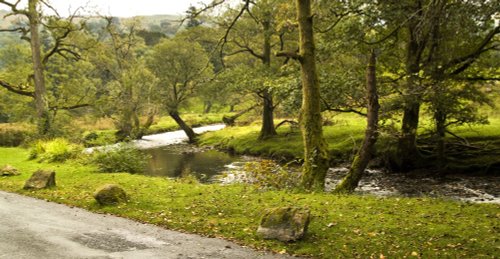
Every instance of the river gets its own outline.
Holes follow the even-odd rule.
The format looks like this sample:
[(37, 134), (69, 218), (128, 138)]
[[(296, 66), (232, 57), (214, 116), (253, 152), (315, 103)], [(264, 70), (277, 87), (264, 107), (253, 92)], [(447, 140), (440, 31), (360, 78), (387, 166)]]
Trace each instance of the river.
[[(183, 177), (190, 175), (195, 177), (202, 183), (212, 183), (229, 184), (244, 180), (245, 162), (260, 160), (254, 157), (232, 155), (209, 148), (202, 148), (185, 144), (187, 138), (183, 131), (175, 131), (159, 134), (145, 136), (141, 139), (131, 142), (138, 148), (151, 155), (148, 169), (144, 174), (154, 176), (174, 178)], [(469, 202), (482, 203), (493, 203), (500, 204), (500, 176), (484, 176), (448, 175), (437, 177), (435, 173), (423, 172), (415, 172), (408, 174), (400, 174), (387, 172), (380, 170), (367, 170), (364, 177), (356, 191), (357, 194), (383, 196), (427, 197), (448, 198)], [(326, 178), (325, 191), (331, 191), (334, 187), (347, 172), (347, 168), (343, 167), (330, 168)], [(199, 134), (204, 132), (220, 130), (224, 128), (222, 124), (194, 128), (195, 132)], [(104, 148), (113, 148), (118, 145), (112, 145)], [(89, 149), (85, 152), (91, 152), (95, 149)], [(288, 170), (300, 170), (295, 167)]]

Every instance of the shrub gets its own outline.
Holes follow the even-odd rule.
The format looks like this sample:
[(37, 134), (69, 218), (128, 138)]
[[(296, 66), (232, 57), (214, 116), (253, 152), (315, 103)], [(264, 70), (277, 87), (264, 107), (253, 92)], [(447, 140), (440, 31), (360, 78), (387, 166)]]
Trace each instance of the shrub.
[(3, 124), (0, 124), (0, 146), (7, 146), (11, 147), (18, 146), (22, 144), (33, 135), (34, 131), (33, 127), (25, 124), (14, 124), (7, 123)]
[(150, 156), (130, 145), (120, 145), (120, 146), (106, 150), (96, 151), (91, 160), (92, 163), (98, 166), (98, 170), (101, 172), (106, 172), (110, 173), (117, 172), (140, 173), (144, 172), (146, 170), (148, 162)]
[(246, 182), (256, 185), (260, 188), (273, 189), (291, 189), (295, 188), (299, 186), (300, 178), (300, 173), (295, 170), (291, 170), (286, 166), (282, 166), (271, 160), (264, 160), (256, 162), (250, 162), (245, 165), (246, 177)]
[(52, 140), (46, 141), (40, 140), (35, 142), (32, 147), (30, 151), (30, 159), (38, 159), (39, 161), (56, 162), (63, 162), (67, 160), (72, 158), (76, 158), (82, 151), (82, 147), (79, 145), (70, 143), (68, 140), (61, 138), (57, 138)]
[(103, 130), (99, 131), (95, 131), (85, 132), (83, 135), (83, 142), (85, 147), (105, 146), (106, 145), (113, 144), (117, 142), (115, 135), (116, 130)]

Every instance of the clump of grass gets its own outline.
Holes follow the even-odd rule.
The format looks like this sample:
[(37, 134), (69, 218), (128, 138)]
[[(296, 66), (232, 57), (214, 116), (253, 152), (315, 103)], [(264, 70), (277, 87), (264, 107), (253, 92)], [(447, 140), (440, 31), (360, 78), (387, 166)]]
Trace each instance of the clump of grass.
[(34, 127), (28, 124), (14, 123), (0, 123), (0, 146), (14, 147), (21, 145), (27, 141), (34, 133)]
[(120, 145), (119, 147), (96, 151), (91, 158), (91, 163), (95, 164), (100, 172), (111, 173), (120, 172), (137, 173), (141, 173), (145, 171), (147, 167), (150, 156), (130, 145), (124, 144), (126, 145)]
[(67, 140), (63, 138), (58, 138), (51, 140), (47, 141), (41, 140), (36, 141), (32, 146), (29, 157), (31, 159), (36, 159), (40, 162), (44, 161), (51, 162), (63, 162), (69, 159), (76, 158), (81, 152), (83, 148), (79, 145), (71, 143)]
[(244, 179), (246, 183), (250, 183), (261, 189), (272, 189), (276, 190), (289, 189), (293, 189), (299, 187), (301, 176), (299, 170), (290, 170), (286, 165), (282, 166), (272, 160), (262, 160), (255, 162), (250, 162), (246, 163), (245, 168), (246, 175), (245, 175)]
[(88, 131), (83, 134), (83, 143), (85, 147), (89, 147), (102, 146), (109, 145), (117, 142), (116, 134), (116, 130), (97, 130), (95, 131)]

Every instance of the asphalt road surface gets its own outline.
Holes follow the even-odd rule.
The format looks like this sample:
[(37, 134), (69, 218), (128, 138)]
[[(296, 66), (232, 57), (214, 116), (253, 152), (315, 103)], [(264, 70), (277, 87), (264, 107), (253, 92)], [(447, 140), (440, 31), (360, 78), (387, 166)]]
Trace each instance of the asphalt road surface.
[(230, 242), (213, 238), (208, 238), (166, 230), (158, 227), (108, 215), (97, 214), (79, 209), (0, 191), (0, 259), (21, 258), (45, 259), (56, 258), (148, 258), (191, 258), (195, 259), (210, 258), (287, 258), (286, 256), (267, 254), (242, 247)]

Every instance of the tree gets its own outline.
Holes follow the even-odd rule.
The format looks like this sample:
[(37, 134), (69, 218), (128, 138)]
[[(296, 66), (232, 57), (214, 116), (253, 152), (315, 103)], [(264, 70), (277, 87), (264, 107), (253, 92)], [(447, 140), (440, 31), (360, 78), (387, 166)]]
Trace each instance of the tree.
[[(253, 63), (254, 70), (264, 72), (258, 77), (268, 82), (277, 79), (280, 64), (272, 61), (273, 52), (282, 51), (286, 43), (286, 35), (288, 31), (286, 26), (282, 26), (280, 19), (286, 17), (287, 12), (291, 9), (285, 1), (279, 0), (260, 0), (258, 1), (246, 1), (240, 9), (237, 16), (238, 21), (236, 24), (234, 18), (230, 21), (223, 21), (222, 25), (229, 32), (224, 39), (227, 43), (228, 51), (225, 53), (226, 59), (234, 55), (245, 54), (252, 59), (257, 60), (261, 64)], [(256, 83), (251, 89), (260, 99), (262, 103), (262, 125), (259, 136), (261, 140), (277, 135), (274, 124), (274, 111), (277, 105), (275, 98), (274, 88), (269, 86), (270, 84), (254, 82)], [(233, 10), (227, 11), (227, 17), (232, 17)]]
[(299, 42), (300, 50), (298, 56), (294, 56), (299, 62), (301, 66), (301, 75), (303, 96), (301, 114), (300, 120), (304, 145), (304, 159), (302, 185), (307, 189), (323, 190), (326, 175), (329, 165), (329, 156), (326, 142), (323, 136), (321, 108), (320, 101), (320, 88), (316, 68), (315, 44), (314, 37), (313, 16), (311, 10), (311, 0), (296, 0), (297, 16), (300, 40)]
[[(13, 93), (32, 97), (35, 103), (38, 132), (40, 136), (46, 136), (52, 133), (52, 125), (53, 119), (49, 110), (59, 107), (50, 107), (47, 92), (45, 73), (46, 67), (50, 59), (54, 56), (58, 55), (67, 58), (72, 58), (79, 59), (78, 48), (67, 41), (68, 37), (73, 33), (82, 29), (82, 26), (74, 25), (73, 20), (76, 15), (76, 12), (67, 19), (63, 19), (57, 16), (59, 15), (44, 17), (40, 10), (42, 5), (46, 6), (53, 10), (55, 10), (44, 1), (34, 0), (29, 0), (27, 9), (19, 9), (20, 0), (14, 3), (2, 0), (0, 3), (9, 7), (11, 11), (10, 15), (20, 15), (26, 17), (28, 23), (28, 27), (23, 26), (7, 29), (2, 29), (1, 31), (18, 32), (22, 34), (21, 38), (29, 41), (31, 51), (32, 73), (29, 82), (34, 84), (34, 90), (28, 89), (21, 84), (16, 85), (0, 79), (0, 86)], [(42, 40), (40, 32), (42, 22), (46, 31), (50, 31), (49, 35), (51, 39), (48, 46)], [(82, 105), (65, 106), (65, 108), (77, 108)]]
[[(106, 17), (107, 24), (104, 29), (107, 35), (103, 40), (90, 58), (96, 67), (100, 69), (96, 74), (100, 77), (102, 88), (98, 90), (99, 104), (96, 108), (101, 110), (101, 113), (113, 116), (118, 131), (117, 136), (119, 140), (132, 139), (136, 139), (142, 137), (144, 129), (148, 127), (156, 113), (154, 87), (155, 89), (156, 79), (152, 73), (147, 69), (145, 57), (145, 47), (143, 41), (136, 33), (136, 29), (138, 26), (138, 21), (134, 20), (122, 27), (111, 17)], [(144, 113), (148, 113), (148, 121), (141, 126), (140, 116)]]
[(419, 164), (420, 155), (417, 148), (417, 132), (421, 107), (428, 92), (432, 92), (434, 82), (440, 82), (457, 76), (465, 71), (481, 57), (484, 53), (495, 49), (496, 44), (492, 44), (495, 35), (500, 32), (499, 25), (494, 25), (494, 15), (499, 1), (464, 1), (452, 2), (443, 0), (435, 1), (421, 0), (417, 1), (386, 1), (378, 3), (375, 8), (380, 12), (379, 19), (388, 31), (387, 37), (397, 36), (405, 42), (402, 50), (403, 66), (394, 66), (392, 70), (405, 72), (400, 76), (404, 81), (401, 91), (402, 97), (403, 116), (396, 160), (394, 164), (402, 171), (410, 170)]
[(376, 82), (376, 58), (375, 51), (372, 51), (367, 68), (366, 75), (366, 95), (368, 100), (367, 113), (367, 127), (365, 131), (365, 136), (361, 147), (357, 154), (354, 158), (348, 173), (336, 187), (334, 191), (338, 193), (348, 192), (352, 192), (358, 185), (370, 160), (374, 154), (374, 146), (377, 140), (378, 132), (378, 113), (380, 105), (379, 106)]
[(212, 67), (207, 54), (202, 47), (198, 43), (185, 41), (176, 38), (172, 39), (164, 40), (154, 47), (148, 61), (148, 66), (152, 72), (158, 79), (158, 94), (160, 95), (162, 104), (170, 115), (187, 135), (190, 143), (196, 142), (196, 135), (190, 126), (186, 124), (179, 114), (179, 108), (192, 96), (195, 91), (205, 83), (212, 73)]

